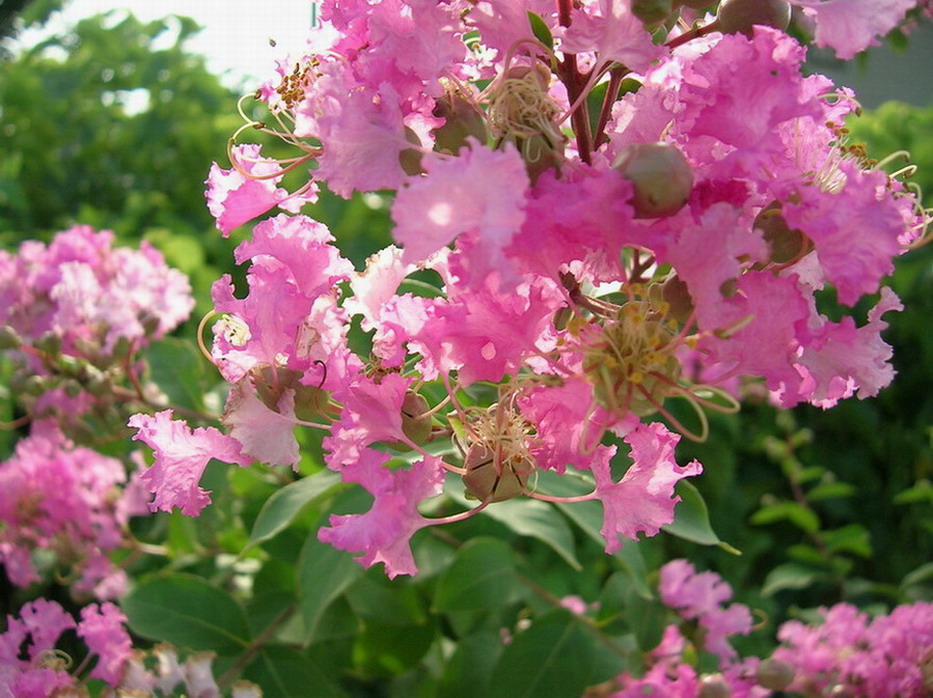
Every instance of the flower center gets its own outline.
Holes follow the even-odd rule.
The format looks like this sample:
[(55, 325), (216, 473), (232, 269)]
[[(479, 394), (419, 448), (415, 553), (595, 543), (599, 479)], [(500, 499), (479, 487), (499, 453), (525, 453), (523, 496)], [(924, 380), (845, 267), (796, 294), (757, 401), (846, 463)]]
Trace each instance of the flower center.
[(673, 352), (678, 343), (676, 339), (677, 323), (667, 316), (667, 303), (662, 300), (639, 300), (635, 299), (622, 306), (614, 320), (607, 321), (584, 348), (583, 371), (594, 386), (594, 397), (600, 406), (615, 414), (633, 413), (642, 418), (658, 410), (666, 397), (677, 390), (677, 383), (681, 370), (680, 364)]

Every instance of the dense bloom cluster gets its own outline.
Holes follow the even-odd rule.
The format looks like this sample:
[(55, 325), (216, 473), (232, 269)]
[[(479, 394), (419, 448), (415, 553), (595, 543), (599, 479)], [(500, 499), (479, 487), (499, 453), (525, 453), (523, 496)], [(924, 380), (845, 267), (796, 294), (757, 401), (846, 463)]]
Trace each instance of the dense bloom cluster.
[[(673, 521), (676, 482), (702, 472), (699, 462), (677, 465), (673, 448), (682, 437), (703, 440), (708, 432), (707, 410), (737, 410), (731, 389), (739, 380), (762, 379), (778, 404), (831, 406), (844, 397), (871, 397), (892, 380), (891, 351), (879, 336), (900, 300), (882, 284), (896, 257), (923, 234), (927, 217), (903, 183), (847, 142), (844, 119), (859, 109), (851, 92), (820, 75), (803, 76), (804, 48), (782, 31), (791, 12), (786, 2), (760, 27), (759, 0), (723, 0), (715, 17), (680, 6), (646, 17), (646, 3), (492, 0), (477, 2), (407, 1), (326, 3), (305, 55), (279, 63), (277, 77), (257, 91), (271, 118), (244, 126), (276, 134), (297, 148), (296, 157), (278, 164), (251, 144), (231, 146), (232, 169), (213, 168), (207, 183), (209, 206), (223, 233), (277, 206), (293, 212), (323, 184), (339, 195), (390, 189), (394, 241), (358, 271), (341, 255), (327, 226), (306, 216), (280, 213), (259, 223), (235, 251), (237, 263), (249, 263), (246, 295), (239, 299), (228, 276), (215, 283), (214, 362), (231, 387), (220, 429), (191, 429), (168, 412), (134, 417), (131, 424), (156, 453), (149, 481), (157, 508), (197, 514), (210, 499), (197, 483), (210, 456), (243, 466), (252, 460), (295, 467), (300, 457), (295, 427), (325, 428), (326, 465), (374, 495), (369, 513), (334, 517), (319, 538), (358, 555), (363, 564), (384, 563), (389, 576), (416, 572), (408, 540), (424, 526), (460, 520), (498, 501), (524, 495), (550, 501), (601, 500), (606, 551)], [(913, 2), (795, 2), (814, 25), (816, 41), (850, 56), (896, 25)], [(424, 518), (418, 504), (442, 493), (448, 473), (458, 475), (477, 508), (438, 519)], [(548, 495), (538, 476), (570, 469), (590, 482), (593, 490), (571, 498)], [(825, 306), (831, 287), (840, 306), (851, 308), (867, 295), (875, 300), (864, 321), (832, 319)], [(309, 181), (291, 194), (278, 186), (286, 174), (312, 164)], [(369, 352), (352, 351), (348, 338), (354, 321), (369, 335)]]
[(114, 236), (110, 231), (97, 232), (87, 226), (77, 226), (57, 234), (49, 245), (34, 241), (23, 242), (15, 254), (0, 250), (0, 331), (3, 349), (13, 349), (20, 366), (19, 377), (26, 408), (32, 417), (49, 416), (60, 420), (67, 415), (83, 415), (111, 399), (114, 387), (136, 370), (133, 356), (151, 340), (164, 336), (187, 318), (194, 306), (189, 282), (183, 274), (167, 266), (161, 254), (144, 241), (139, 250), (113, 246)]
[[(146, 654), (133, 649), (124, 614), (112, 603), (94, 604), (82, 608), (78, 622), (56, 602), (40, 599), (23, 606), (18, 617), (7, 616), (6, 631), (0, 635), (0, 698), (41, 698), (89, 695), (71, 657), (55, 646), (64, 632), (73, 630), (86, 646), (89, 657), (82, 661), (82, 667), (93, 661), (88, 677), (101, 680), (111, 688), (99, 694), (103, 697), (120, 696), (148, 697), (172, 696), (181, 684), (187, 695), (203, 698), (219, 698), (222, 694), (212, 674), (213, 655), (209, 653), (193, 654), (181, 663), (175, 648), (161, 644)], [(231, 689), (230, 698), (260, 698), (261, 693), (256, 686), (247, 682), (237, 682)]]
[(844, 695), (856, 698), (901, 698), (930, 695), (933, 691), (933, 603), (920, 602), (897, 607), (889, 614), (872, 618), (847, 603), (820, 610), (824, 622), (813, 627), (797, 621), (786, 622), (779, 631), (778, 636), (782, 643), (773, 656), (795, 668), (796, 677), (789, 689), (807, 696)]
[(60, 581), (73, 583), (73, 591), (80, 596), (90, 594), (99, 599), (114, 599), (126, 591), (126, 574), (109, 560), (109, 552), (124, 546), (126, 542), (126, 527), (130, 516), (146, 512), (144, 490), (136, 484), (125, 487), (126, 471), (123, 462), (69, 442), (51, 421), (34, 423), (30, 436), (19, 441), (13, 457), (0, 463), (0, 560), (10, 581), (19, 586), (26, 586), (42, 579), (40, 572), (54, 570)]
[[(895, 608), (890, 614), (871, 618), (847, 603), (819, 610), (824, 622), (816, 626), (797, 621), (785, 622), (777, 632), (782, 644), (769, 659), (760, 660), (754, 657), (740, 659), (728, 643), (729, 636), (748, 634), (752, 629), (750, 610), (742, 604), (722, 605), (731, 598), (732, 590), (715, 572), (697, 572), (686, 560), (674, 560), (661, 568), (660, 595), (663, 602), (685, 620), (698, 623), (689, 638), (683, 634), (684, 624), (667, 626), (660, 645), (651, 652), (645, 672), (640, 677), (626, 672), (616, 680), (620, 689), (613, 698), (724, 696), (762, 698), (784, 689), (806, 697), (843, 696), (854, 698), (921, 698), (933, 692), (933, 604), (920, 602)], [(718, 672), (701, 674), (694, 666), (696, 651), (686, 651), (691, 647), (718, 655)]]

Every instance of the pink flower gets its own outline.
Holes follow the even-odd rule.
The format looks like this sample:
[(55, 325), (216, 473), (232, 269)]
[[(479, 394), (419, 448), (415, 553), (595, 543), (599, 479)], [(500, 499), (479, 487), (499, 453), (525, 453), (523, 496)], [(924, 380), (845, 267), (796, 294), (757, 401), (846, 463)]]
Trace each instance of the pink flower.
[(38, 549), (50, 549), (67, 558), (77, 574), (76, 592), (93, 592), (98, 598), (113, 598), (125, 591), (126, 575), (111, 563), (107, 554), (123, 545), (130, 508), (125, 508), (120, 487), (126, 479), (124, 466), (118, 461), (86, 448), (73, 446), (49, 421), (33, 424), (33, 433), (19, 442), (12, 458), (0, 464), (0, 557), (13, 584), (25, 586), (41, 579), (31, 559), (31, 551)]
[(236, 383), (229, 392), (221, 421), (227, 428), (230, 436), (240, 444), (243, 453), (258, 461), (273, 465), (283, 465), (296, 468), (300, 459), (299, 446), (294, 434), (296, 424), (295, 409), (295, 393), (293, 389), (285, 389), (274, 406), (267, 406), (257, 395), (256, 387), (247, 378)]
[(415, 575), (417, 569), (410, 547), (410, 538), (416, 531), (431, 523), (417, 512), (418, 504), (424, 499), (438, 496), (443, 490), (444, 471), (437, 458), (427, 457), (412, 464), (411, 468), (390, 470), (384, 464), (390, 459), (388, 454), (366, 449), (356, 462), (345, 464), (341, 472), (345, 482), (357, 482), (373, 495), (374, 499), (371, 509), (365, 513), (330, 517), (330, 527), (320, 528), (317, 537), (339, 549), (363, 554), (356, 559), (364, 568), (382, 562), (390, 579), (401, 574)]
[(155, 495), (149, 506), (152, 511), (171, 511), (176, 507), (189, 516), (197, 516), (210, 501), (209, 493), (199, 486), (200, 479), (211, 458), (245, 467), (253, 461), (244, 454), (242, 445), (235, 439), (211, 427), (204, 427), (191, 430), (185, 422), (171, 419), (172, 410), (165, 410), (154, 415), (138, 414), (130, 418), (127, 425), (138, 430), (132, 438), (146, 443), (155, 453), (155, 460), (152, 466), (142, 474), (141, 479)]
[(474, 140), (470, 148), (463, 148), (457, 158), (426, 157), (422, 164), (428, 176), (408, 181), (408, 186), (399, 191), (392, 209), (392, 217), (396, 224), (393, 237), (404, 247), (403, 262), (412, 262), (424, 259), (462, 234), (471, 233), (477, 236), (489, 254), (503, 249), (524, 221), (525, 215), (522, 209), (528, 179), (522, 159), (514, 148), (498, 151), (489, 150)]
[(668, 563), (661, 569), (660, 595), (665, 604), (674, 609), (685, 619), (697, 619), (704, 632), (702, 641), (705, 649), (718, 655), (723, 663), (730, 664), (736, 660), (738, 653), (728, 644), (728, 637), (737, 634), (747, 634), (751, 631), (752, 619), (749, 609), (741, 604), (733, 604), (727, 608), (723, 605), (732, 598), (732, 589), (717, 574), (710, 572), (697, 573), (692, 565), (684, 560), (675, 560)]
[[(638, 73), (648, 69), (652, 62), (661, 57), (663, 49), (653, 43), (650, 34), (632, 11), (630, 0), (599, 0), (598, 4), (583, 5), (582, 8), (571, 13), (571, 25), (563, 33), (561, 49), (569, 53), (580, 53), (597, 52), (600, 62), (615, 61)], [(598, 6), (598, 13), (591, 13), (586, 10)]]
[(877, 37), (885, 35), (897, 26), (904, 18), (907, 11), (917, 5), (917, 0), (788, 0), (794, 5), (801, 7), (806, 15), (815, 21), (816, 28), (815, 39), (818, 46), (829, 46), (835, 49), (838, 57), (842, 59), (851, 59), (856, 53), (874, 45), (878, 45)]
[(602, 501), (604, 509), (604, 522), (600, 532), (606, 540), (605, 552), (611, 554), (620, 548), (619, 534), (636, 541), (640, 532), (648, 536), (656, 535), (662, 526), (673, 522), (675, 504), (681, 500), (674, 493), (674, 486), (681, 479), (699, 474), (703, 467), (695, 460), (681, 468), (674, 461), (673, 450), (680, 437), (670, 432), (660, 423), (636, 424), (623, 438), (631, 448), (630, 456), (633, 463), (619, 482), (613, 482), (608, 461), (615, 452), (614, 448), (602, 449), (603, 457), (593, 461), (591, 466), (596, 482), (596, 495)]
[(233, 146), (230, 153), (234, 168), (225, 171), (213, 163), (206, 183), (208, 187), (206, 193), (209, 210), (216, 220), (216, 227), (227, 237), (232, 230), (277, 206), (296, 213), (304, 203), (314, 203), (317, 199), (317, 188), (312, 183), (304, 193), (291, 194), (275, 186), (285, 174), (277, 161), (260, 156), (261, 146), (253, 144)]
[(126, 617), (115, 604), (107, 603), (99, 606), (93, 605), (84, 607), (81, 612), (81, 621), (78, 626), (78, 634), (86, 643), (90, 652), (98, 656), (98, 661), (91, 673), (92, 677), (99, 678), (108, 683), (113, 688), (122, 683), (127, 664), (132, 656), (132, 641), (124, 625), (127, 621)]

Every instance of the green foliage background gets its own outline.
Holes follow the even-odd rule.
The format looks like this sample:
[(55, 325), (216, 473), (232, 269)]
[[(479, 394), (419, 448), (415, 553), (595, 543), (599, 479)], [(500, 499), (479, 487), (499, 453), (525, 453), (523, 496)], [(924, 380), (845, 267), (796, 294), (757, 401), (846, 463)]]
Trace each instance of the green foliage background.
[[(767, 652), (779, 621), (843, 599), (874, 609), (932, 596), (933, 410), (930, 368), (933, 364), (933, 257), (929, 246), (900, 259), (892, 284), (908, 311), (888, 317), (898, 379), (877, 400), (849, 400), (831, 412), (805, 408), (779, 414), (759, 395), (738, 416), (716, 418), (707, 444), (682, 444), (679, 459), (699, 458), (707, 468), (694, 489), (687, 485), (672, 532), (605, 556), (600, 542), (598, 506), (554, 507), (535, 501), (498, 503), (487, 514), (439, 531), (421, 531), (413, 544), (421, 575), (388, 581), (380, 568), (364, 571), (348, 556), (316, 541), (315, 530), (333, 514), (366, 510), (366, 496), (341, 485), (321, 466), (319, 436), (305, 435), (301, 477), (258, 467), (243, 470), (211, 465), (205, 478), (215, 502), (199, 519), (164, 514), (133, 522), (138, 539), (167, 547), (167, 557), (145, 557), (129, 567), (137, 584), (122, 604), (141, 645), (164, 640), (186, 649), (217, 651), (215, 666), (225, 681), (241, 676), (262, 684), (267, 696), (574, 696), (640, 663), (640, 654), (654, 646), (668, 617), (653, 594), (657, 568), (670, 558), (685, 557), (726, 577), (740, 600), (765, 613), (768, 626), (742, 649)], [(245, 230), (224, 241), (205, 209), (202, 184), (212, 160), (225, 164), (226, 140), (237, 126), (236, 99), (184, 44), (197, 28), (189, 19), (141, 23), (130, 16), (114, 24), (98, 16), (5, 62), (0, 71), (0, 243), (11, 250), (24, 238), (44, 239), (76, 222), (115, 230), (125, 243), (148, 238), (194, 281), (199, 315), (209, 310), (209, 283), (232, 268), (232, 249)], [(889, 104), (851, 124), (853, 139), (866, 141), (873, 157), (908, 148), (920, 169), (915, 179), (933, 199), (933, 109)], [(194, 349), (194, 322), (150, 351), (151, 376), (177, 404), (201, 410), (219, 382)], [(388, 241), (387, 199), (377, 195), (344, 201), (326, 194), (311, 214), (328, 224), (356, 265)], [(57, 585), (18, 591), (0, 579), (8, 613), (35, 595), (69, 601)], [(573, 616), (559, 601), (572, 593), (593, 606), (587, 616)], [(9, 456), (17, 434), (0, 431), (0, 458)], [(17, 416), (13, 395), (0, 402), (0, 420)], [(153, 49), (155, 39), (174, 30), (177, 36), (169, 48)], [(127, 110), (131, 94), (149, 96), (143, 110)], [(123, 440), (111, 449), (129, 451)]]

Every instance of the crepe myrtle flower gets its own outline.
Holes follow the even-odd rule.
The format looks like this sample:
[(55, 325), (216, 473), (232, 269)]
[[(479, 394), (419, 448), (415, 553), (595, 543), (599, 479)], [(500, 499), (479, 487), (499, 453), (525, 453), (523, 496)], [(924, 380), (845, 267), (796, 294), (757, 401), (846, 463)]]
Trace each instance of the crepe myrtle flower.
[[(677, 464), (673, 451), (680, 438), (703, 441), (710, 431), (708, 413), (737, 411), (743, 383), (761, 380), (776, 404), (830, 406), (849, 396), (872, 397), (893, 378), (891, 351), (880, 335), (901, 302), (883, 285), (896, 256), (925, 241), (929, 217), (906, 181), (910, 168), (895, 171), (848, 140), (843, 121), (859, 109), (853, 93), (820, 75), (803, 75), (805, 48), (784, 31), (792, 3), (814, 22), (817, 40), (848, 56), (897, 25), (909, 3), (819, 2), (768, 0), (723, 0), (716, 16), (696, 13), (709, 3), (677, 2), (654, 18), (625, 0), (584, 3), (502, 0), (470, 2), (328, 3), (303, 55), (281, 63), (255, 96), (270, 110), (263, 123), (249, 118), (237, 137), (257, 129), (295, 147), (294, 158), (273, 162), (252, 144), (231, 144), (231, 171), (215, 166), (208, 183), (211, 209), (224, 232), (276, 206), (292, 212), (322, 184), (341, 197), (380, 190), (390, 212), (392, 243), (354, 269), (325, 225), (306, 215), (280, 213), (259, 222), (234, 254), (248, 268), (242, 293), (225, 277), (214, 285), (213, 339), (203, 350), (231, 386), (221, 424), (193, 429), (167, 413), (133, 418), (139, 437), (156, 448), (155, 464), (146, 476), (158, 507), (197, 514), (210, 500), (197, 482), (210, 456), (242, 467), (254, 460), (296, 469), (300, 456), (298, 429), (322, 430), (325, 466), (374, 495), (370, 511), (333, 518), (319, 535), (369, 565), (382, 562), (390, 575), (416, 572), (409, 539), (426, 526), (456, 523), (509, 499), (603, 502), (605, 550), (616, 551), (622, 539), (654, 534), (673, 519), (677, 481), (700, 474), (700, 463)], [(831, 286), (845, 308), (874, 296), (866, 321), (830, 319), (820, 292)], [(589, 487), (573, 497), (548, 493), (546, 481), (569, 472)], [(278, 186), (285, 175), (306, 180), (290, 193)], [(429, 505), (452, 486), (458, 495)], [(369, 338), (359, 343), (354, 322)]]

